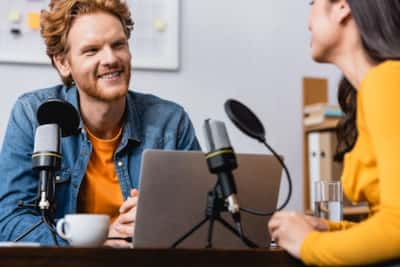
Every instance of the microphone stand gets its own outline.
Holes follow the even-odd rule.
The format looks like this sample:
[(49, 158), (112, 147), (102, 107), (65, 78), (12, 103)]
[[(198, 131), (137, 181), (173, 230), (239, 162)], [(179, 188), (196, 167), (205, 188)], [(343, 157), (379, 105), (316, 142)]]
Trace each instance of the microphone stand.
[(175, 248), (186, 239), (200, 228), (204, 223), (209, 222), (208, 228), (207, 241), (205, 248), (213, 248), (212, 240), (213, 236), (214, 222), (219, 222), (228, 230), (233, 234), (240, 238), (244, 244), (251, 248), (257, 248), (258, 246), (244, 235), (240, 223), (237, 224), (238, 229), (236, 229), (223, 219), (220, 214), (223, 212), (228, 212), (222, 194), (221, 187), (218, 182), (217, 182), (213, 189), (207, 193), (207, 205), (206, 209), (205, 216), (199, 223), (192, 227), (192, 228), (176, 241), (175, 241), (171, 247)]
[(21, 240), (42, 224), (45, 224), (49, 230), (51, 234), (53, 241), (56, 246), (59, 246), (56, 235), (57, 233), (55, 229), (54, 217), (55, 209), (54, 200), (55, 182), (54, 171), (49, 171), (48, 177), (45, 171), (39, 171), (39, 183), (38, 196), (34, 204), (24, 203), (22, 200), (17, 203), (18, 208), (35, 208), (37, 213), (41, 216), (40, 221), (35, 224), (25, 232), (17, 237), (14, 241), (17, 242)]

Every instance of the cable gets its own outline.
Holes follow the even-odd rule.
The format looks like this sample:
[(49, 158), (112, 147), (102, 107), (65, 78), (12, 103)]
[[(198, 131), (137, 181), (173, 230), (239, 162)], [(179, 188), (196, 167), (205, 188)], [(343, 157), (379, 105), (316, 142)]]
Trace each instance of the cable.
[(51, 236), (56, 247), (57, 246), (58, 248), (59, 244), (57, 240), (57, 233), (53, 226), (51, 222), (49, 222), (45, 211), (42, 210), (41, 213), (42, 220), (49, 230), (51, 234)]
[(240, 221), (236, 223), (236, 228), (242, 242), (248, 246), (250, 248), (259, 248), (259, 246), (255, 243), (246, 237), (244, 233), (243, 227)]
[(241, 211), (254, 215), (259, 216), (270, 216), (277, 211), (279, 211), (285, 208), (289, 202), (292, 194), (292, 182), (290, 174), (285, 164), (279, 156), (274, 150), (265, 140), (263, 143), (267, 148), (274, 156), (278, 161), (283, 168), (285, 172), (287, 178), (288, 184), (288, 193), (286, 198), (283, 204), (278, 208), (271, 212), (264, 212), (252, 209), (246, 208), (240, 208)]

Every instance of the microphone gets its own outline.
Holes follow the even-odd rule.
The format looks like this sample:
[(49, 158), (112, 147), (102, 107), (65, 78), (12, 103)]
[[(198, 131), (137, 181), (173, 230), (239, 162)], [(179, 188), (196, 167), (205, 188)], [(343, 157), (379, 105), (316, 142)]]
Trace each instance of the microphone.
[(37, 198), (33, 204), (25, 204), (21, 199), (18, 203), (18, 208), (24, 208), (28, 207), (40, 210), (41, 220), (16, 238), (15, 242), (19, 241), (25, 237), (42, 224), (45, 224), (50, 231), (54, 244), (58, 246), (53, 217), (55, 213), (55, 196), (55, 181), (54, 176), (56, 171), (60, 170), (62, 157), (61, 152), (61, 137), (66, 137), (78, 133), (78, 128), (80, 121), (79, 114), (73, 105), (61, 99), (49, 98), (39, 106), (36, 114), (39, 125), (35, 130), (34, 145), (32, 156), (32, 167), (33, 171), (38, 172), (39, 178)]
[(222, 121), (207, 119), (204, 123), (203, 129), (206, 137), (206, 149), (207, 147), (206, 155), (209, 171), (214, 174), (217, 174), (218, 178), (218, 183), (220, 186), (224, 200), (227, 202), (228, 210), (233, 216), (234, 220), (236, 221), (240, 220), (239, 213), (240, 209), (237, 197), (237, 191), (232, 171), (238, 167), (235, 154), (230, 142), (225, 125)]
[(58, 125), (53, 123), (54, 124), (47, 124), (39, 126), (36, 130), (34, 148), (32, 156), (32, 169), (38, 171), (39, 175), (39, 185), (38, 194), (40, 199), (38, 205), (41, 210), (45, 210), (49, 209), (53, 200), (54, 188), (51, 182), (55, 171), (59, 170), (61, 165), (61, 150), (60, 143), (61, 129)]
[(38, 205), (41, 210), (47, 210), (51, 208), (54, 200), (54, 175), (56, 171), (60, 170), (62, 157), (61, 152), (61, 137), (65, 137), (76, 133), (77, 132), (80, 120), (79, 115), (73, 105), (61, 99), (51, 98), (40, 105), (37, 111), (37, 118), (40, 125), (36, 130), (35, 135), (34, 148), (32, 156), (32, 169), (39, 172), (39, 184), (38, 193), (39, 201)]
[[(210, 172), (217, 175), (218, 179), (212, 191), (209, 191), (207, 195), (207, 205), (205, 218), (201, 222), (197, 224), (181, 237), (173, 243), (172, 248), (176, 248), (181, 243), (201, 227), (204, 223), (209, 222), (208, 235), (206, 248), (211, 248), (212, 244), (213, 226), (215, 221), (219, 222), (227, 229), (241, 239), (244, 244), (251, 248), (257, 248), (258, 246), (244, 235), (241, 220), (240, 209), (237, 197), (237, 191), (232, 171), (238, 167), (235, 154), (230, 142), (225, 125), (222, 121), (208, 119), (204, 121), (203, 128), (205, 136), (207, 150), (205, 154), (208, 166)], [(229, 211), (236, 226), (235, 230), (219, 213)]]

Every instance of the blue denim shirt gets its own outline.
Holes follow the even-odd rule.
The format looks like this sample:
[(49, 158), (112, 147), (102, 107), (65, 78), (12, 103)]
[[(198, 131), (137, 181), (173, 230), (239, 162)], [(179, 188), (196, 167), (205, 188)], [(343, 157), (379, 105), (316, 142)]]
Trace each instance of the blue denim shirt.
[[(54, 87), (40, 90), (25, 94), (18, 99), (12, 110), (4, 140), (0, 158), (0, 236), (7, 240), (13, 240), (39, 221), (40, 217), (30, 208), (17, 208), (18, 201), (33, 202), (37, 196), (38, 178), (32, 170), (31, 156), (33, 150), (35, 130), (38, 126), (36, 112), (40, 104), (49, 98), (60, 98), (72, 103), (79, 111), (79, 96), (76, 87), (68, 89), (61, 85)], [(124, 199), (128, 198), (131, 188), (138, 188), (142, 152), (146, 149), (193, 150), (200, 150), (193, 126), (186, 112), (178, 105), (151, 95), (147, 95), (129, 91), (126, 101), (125, 121), (121, 141), (113, 157), (116, 170)], [(86, 134), (82, 120), (81, 120), (79, 133), (62, 139), (61, 149), (62, 153), (62, 159), (61, 170), (57, 173), (56, 182), (56, 219), (63, 217), (65, 214), (76, 213), (79, 189), (85, 175), (86, 169), (92, 150), (92, 146)], [(39, 242), (46, 245), (52, 245), (53, 241), (46, 227), (42, 225), (21, 241), (30, 241)]]

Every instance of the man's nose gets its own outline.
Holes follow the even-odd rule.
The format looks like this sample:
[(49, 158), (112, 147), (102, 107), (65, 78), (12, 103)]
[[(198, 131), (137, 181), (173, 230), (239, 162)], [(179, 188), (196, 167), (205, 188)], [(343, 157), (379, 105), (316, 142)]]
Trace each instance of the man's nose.
[(311, 27), (312, 23), (312, 17), (311, 13), (310, 13), (307, 20), (307, 27), (310, 32), (312, 31), (312, 25)]
[(102, 59), (104, 65), (111, 65), (117, 62), (117, 58), (115, 54), (115, 50), (114, 52), (113, 49), (109, 47), (106, 47), (105, 49), (104, 47)]

